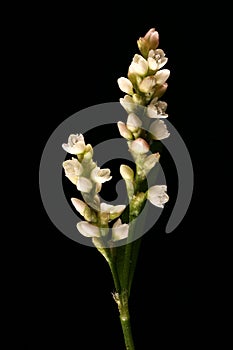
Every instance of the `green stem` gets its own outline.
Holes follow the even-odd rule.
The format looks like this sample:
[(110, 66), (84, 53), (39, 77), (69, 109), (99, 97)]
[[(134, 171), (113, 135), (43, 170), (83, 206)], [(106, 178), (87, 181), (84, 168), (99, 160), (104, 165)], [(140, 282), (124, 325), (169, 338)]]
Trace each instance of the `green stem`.
[(120, 320), (125, 342), (126, 350), (135, 350), (134, 343), (132, 335), (131, 327), (129, 310), (128, 305), (128, 296), (127, 291), (123, 291), (118, 300), (115, 301), (119, 304), (118, 305), (120, 316)]
[(111, 257), (108, 262), (113, 278), (114, 284), (116, 291), (116, 293), (120, 293), (121, 289), (120, 281), (119, 278), (115, 262), (114, 262)]

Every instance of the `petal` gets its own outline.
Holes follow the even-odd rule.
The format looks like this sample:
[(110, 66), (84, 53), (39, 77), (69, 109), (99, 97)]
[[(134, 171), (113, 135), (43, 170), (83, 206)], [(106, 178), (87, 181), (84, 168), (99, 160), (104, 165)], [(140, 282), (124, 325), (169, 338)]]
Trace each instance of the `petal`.
[(163, 208), (165, 203), (169, 200), (169, 196), (165, 193), (167, 190), (167, 186), (165, 185), (156, 185), (149, 188), (147, 195), (148, 200), (154, 205), (158, 207)]
[(126, 126), (127, 124), (127, 129), (131, 131), (131, 132), (135, 132), (142, 126), (142, 122), (135, 113), (130, 113), (128, 116)]
[(167, 69), (163, 69), (159, 71), (155, 74), (156, 84), (161, 85), (165, 83), (168, 78), (170, 74), (170, 71)]
[(130, 130), (126, 127), (125, 123), (124, 123), (120, 121), (117, 124), (119, 131), (121, 136), (128, 140), (134, 139), (133, 138), (133, 136)]
[(127, 95), (125, 95), (124, 98), (120, 98), (120, 103), (122, 106), (127, 112), (128, 113), (130, 113), (134, 111), (136, 106), (135, 105), (135, 104), (131, 96)]
[(124, 180), (128, 180), (133, 181), (134, 179), (134, 172), (129, 166), (122, 164), (120, 167), (120, 173), (122, 177)]
[(149, 130), (152, 135), (152, 138), (156, 140), (161, 140), (169, 137), (170, 136), (170, 132), (169, 134), (166, 124), (165, 125), (164, 121), (158, 119), (152, 123)]
[(87, 204), (81, 200), (80, 200), (76, 198), (71, 198), (71, 201), (77, 211), (83, 216), (86, 208), (87, 208)]
[(84, 177), (79, 177), (77, 183), (77, 189), (80, 191), (85, 193), (89, 193), (91, 191), (92, 187), (92, 182), (88, 179)]
[(88, 237), (100, 237), (100, 231), (98, 227), (91, 224), (85, 221), (80, 221), (76, 226), (78, 230), (83, 236)]
[(124, 92), (131, 95), (133, 94), (133, 86), (130, 80), (124, 77), (120, 77), (117, 81), (120, 89)]
[(128, 237), (129, 227), (129, 225), (127, 224), (123, 224), (121, 223), (121, 219), (118, 219), (114, 224), (112, 228), (112, 241), (116, 241), (124, 239)]

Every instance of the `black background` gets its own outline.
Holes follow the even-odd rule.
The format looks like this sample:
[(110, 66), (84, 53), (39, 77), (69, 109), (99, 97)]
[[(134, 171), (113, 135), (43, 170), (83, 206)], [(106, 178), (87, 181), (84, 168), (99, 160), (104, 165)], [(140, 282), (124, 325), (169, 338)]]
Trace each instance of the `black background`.
[[(25, 282), (23, 289), (23, 311), (27, 319), (21, 345), (26, 349), (97, 349), (116, 350), (125, 349), (116, 306), (112, 298), (113, 282), (107, 265), (103, 258), (96, 250), (73, 242), (56, 229), (48, 217), (41, 202), (38, 185), (38, 174), (40, 157), (47, 140), (56, 127), (64, 120), (81, 109), (100, 103), (118, 101), (124, 94), (118, 89), (117, 80), (120, 76), (126, 76), (128, 67), (134, 54), (138, 52), (136, 40), (153, 26), (160, 32), (160, 46), (169, 58), (166, 68), (171, 70), (168, 90), (164, 97), (168, 104), (169, 119), (179, 132), (188, 147), (194, 168), (195, 182), (193, 198), (187, 214), (177, 229), (168, 236), (163, 232), (171, 209), (172, 201), (168, 204), (159, 223), (144, 237), (132, 290), (130, 306), (136, 349), (164, 349), (169, 346), (185, 348), (201, 344), (205, 346), (222, 338), (220, 329), (225, 319), (222, 313), (229, 310), (223, 304), (225, 291), (227, 256), (223, 252), (220, 236), (225, 234), (223, 222), (219, 219), (222, 210), (215, 198), (221, 170), (218, 166), (225, 148), (224, 139), (216, 137), (218, 129), (213, 111), (214, 96), (209, 97), (210, 90), (216, 82), (213, 73), (212, 51), (219, 39), (215, 21), (196, 5), (177, 6), (173, 8), (167, 4), (143, 3), (139, 5), (131, 3), (128, 10), (122, 5), (99, 5), (84, 4), (80, 7), (70, 8), (56, 5), (52, 8), (33, 8), (25, 26), (24, 40), (27, 52), (27, 65), (31, 90), (32, 114), (31, 127), (37, 138), (37, 166), (33, 188), (38, 199), (37, 206), (31, 208), (34, 224), (27, 237), (24, 272)], [(172, 181), (172, 174), (168, 175), (168, 193), (176, 195), (177, 181)]]

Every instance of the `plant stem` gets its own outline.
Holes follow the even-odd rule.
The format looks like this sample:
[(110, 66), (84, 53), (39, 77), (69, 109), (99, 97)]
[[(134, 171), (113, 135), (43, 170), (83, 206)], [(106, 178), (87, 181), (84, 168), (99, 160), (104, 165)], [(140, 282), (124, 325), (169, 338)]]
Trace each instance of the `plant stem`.
[(118, 302), (116, 299), (116, 301), (118, 304), (119, 311), (120, 313), (120, 320), (124, 337), (125, 344), (126, 348), (126, 350), (135, 350), (132, 334), (131, 327), (129, 310), (128, 305), (128, 295), (127, 291), (123, 291), (121, 295), (119, 297)]

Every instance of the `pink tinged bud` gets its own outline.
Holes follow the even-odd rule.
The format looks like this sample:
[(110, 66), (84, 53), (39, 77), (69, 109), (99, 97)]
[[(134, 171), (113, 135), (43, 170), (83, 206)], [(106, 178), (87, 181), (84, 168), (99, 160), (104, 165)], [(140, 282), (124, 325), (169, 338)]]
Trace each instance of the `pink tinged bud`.
[(163, 69), (159, 71), (155, 74), (156, 84), (161, 85), (165, 83), (168, 78), (170, 74), (170, 71), (167, 69)]
[(117, 123), (119, 131), (121, 136), (128, 140), (132, 140), (133, 138), (133, 136), (131, 132), (130, 131), (123, 122), (120, 121)]
[(117, 80), (117, 81), (120, 89), (124, 92), (130, 95), (134, 94), (133, 93), (133, 86), (130, 80), (124, 77), (122, 77)]
[(147, 199), (154, 205), (158, 207), (163, 208), (165, 203), (168, 202), (169, 198), (169, 197), (166, 192), (167, 190), (167, 186), (165, 185), (158, 185), (150, 187), (147, 193)]
[(149, 76), (145, 78), (144, 78), (140, 84), (139, 83), (139, 88), (141, 92), (147, 93), (152, 92), (152, 91), (156, 84), (156, 81), (155, 76)]
[(131, 112), (128, 116), (126, 126), (127, 124), (127, 129), (131, 131), (132, 133), (138, 131), (138, 130), (142, 125), (142, 121), (138, 118), (136, 114), (132, 113)]
[(80, 191), (85, 193), (89, 193), (91, 191), (92, 187), (92, 182), (88, 179), (84, 177), (79, 177), (77, 183), (77, 189)]
[(127, 181), (133, 181), (134, 179), (134, 172), (129, 166), (125, 165), (121, 165), (120, 168), (120, 173), (123, 179)]
[(161, 140), (169, 137), (170, 136), (170, 132), (169, 134), (166, 124), (162, 120), (158, 119), (152, 123), (150, 127), (149, 132), (150, 132), (153, 139), (157, 140)]
[(100, 231), (98, 227), (89, 223), (85, 221), (82, 221), (78, 223), (76, 227), (81, 234), (86, 237), (100, 237)]
[(158, 47), (159, 43), (159, 35), (155, 28), (153, 28), (149, 30), (143, 38), (141, 36), (139, 39), (137, 43), (138, 43), (139, 50), (140, 50), (144, 57), (147, 57), (148, 53), (151, 49), (155, 50)]
[(144, 139), (140, 138), (138, 138), (130, 143), (129, 146), (130, 151), (137, 154), (143, 154), (148, 152), (150, 148), (148, 144)]
[(124, 239), (128, 237), (129, 229), (129, 225), (127, 224), (122, 224), (121, 219), (118, 219), (114, 224), (112, 228), (112, 241), (118, 241)]

